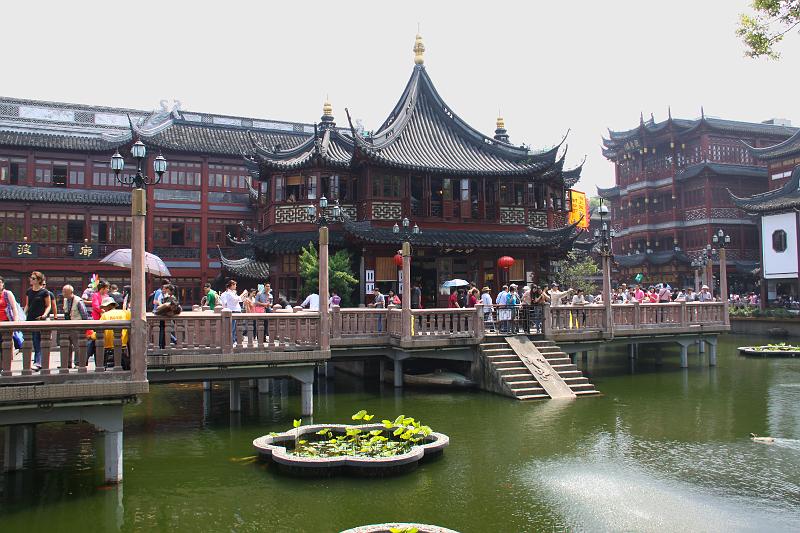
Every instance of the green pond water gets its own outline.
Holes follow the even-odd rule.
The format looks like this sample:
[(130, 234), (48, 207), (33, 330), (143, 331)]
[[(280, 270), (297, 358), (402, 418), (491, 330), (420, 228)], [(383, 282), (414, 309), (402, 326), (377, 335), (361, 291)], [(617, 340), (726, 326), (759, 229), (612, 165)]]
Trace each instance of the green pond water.
[[(289, 428), (301, 409), (297, 387), (285, 381), (266, 396), (244, 391), (242, 414), (229, 414), (226, 382), (205, 395), (200, 384), (155, 385), (139, 405), (126, 408), (124, 444), (124, 483), (119, 487), (103, 485), (102, 437), (85, 424), (48, 424), (36, 429), (36, 450), (25, 471), (0, 476), (0, 528), (1, 532), (197, 531), (333, 532), (363, 524), (393, 521), (435, 523), (461, 532), (594, 531), (800, 531), (800, 359), (750, 359), (739, 356), (734, 347), (767, 340), (731, 336), (721, 339), (718, 368), (708, 368), (707, 357), (690, 353), (690, 369), (679, 369), (678, 349), (645, 347), (633, 366), (622, 347), (609, 347), (580, 364), (604, 396), (574, 401), (524, 403), (482, 392), (399, 390), (351, 378), (341, 373), (315, 390), (315, 422), (342, 422), (362, 407), (386, 419), (401, 413), (416, 417), (452, 439), (443, 456), (411, 473), (387, 479), (340, 478), (308, 480), (282, 477), (265, 464), (251, 461), (253, 437)], [(755, 444), (747, 437), (750, 432), (777, 437), (775, 445)]]

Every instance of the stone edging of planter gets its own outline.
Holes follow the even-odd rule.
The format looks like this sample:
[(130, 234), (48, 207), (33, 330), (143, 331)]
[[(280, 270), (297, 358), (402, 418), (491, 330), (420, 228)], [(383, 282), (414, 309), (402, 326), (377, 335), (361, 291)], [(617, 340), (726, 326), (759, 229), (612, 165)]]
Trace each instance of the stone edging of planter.
[(317, 424), (304, 426), (286, 432), (258, 437), (253, 441), (253, 445), (259, 455), (270, 458), (277, 463), (288, 466), (299, 468), (332, 468), (339, 467), (382, 468), (398, 466), (419, 462), (425, 455), (441, 452), (449, 443), (449, 437), (441, 433), (433, 432), (426, 438), (426, 442), (413, 447), (409, 452), (391, 457), (376, 458), (347, 456), (331, 457), (300, 457), (288, 453), (285, 444), (294, 442), (296, 434), (298, 439), (309, 434), (313, 434), (322, 429), (327, 428), (333, 431), (344, 433), (346, 428), (351, 427), (360, 428), (364, 433), (377, 429), (387, 429), (381, 424), (348, 425), (340, 424)]
[(459, 533), (455, 531), (447, 528), (437, 526), (424, 524), (410, 523), (385, 523), (383, 524), (378, 524), (362, 526), (350, 529), (340, 532), (341, 533), (388, 533), (391, 528), (402, 529), (417, 528), (420, 533)]
[(737, 347), (739, 351), (747, 355), (765, 356), (767, 355), (776, 356), (795, 357), (800, 355), (800, 350), (757, 350), (756, 347), (750, 346)]

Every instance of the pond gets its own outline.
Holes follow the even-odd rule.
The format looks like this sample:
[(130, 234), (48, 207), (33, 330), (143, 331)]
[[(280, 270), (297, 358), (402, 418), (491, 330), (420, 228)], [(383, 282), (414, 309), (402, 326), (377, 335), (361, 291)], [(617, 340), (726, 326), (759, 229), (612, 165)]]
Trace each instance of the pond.
[[(632, 365), (623, 347), (608, 347), (581, 365), (604, 396), (569, 402), (524, 403), (482, 392), (399, 390), (339, 374), (317, 390), (314, 422), (341, 422), (363, 407), (383, 419), (402, 413), (419, 419), (452, 439), (443, 456), (410, 474), (386, 479), (296, 479), (277, 475), (268, 465), (253, 461), (252, 439), (269, 432), (286, 430), (299, 415), (299, 392), (284, 381), (267, 395), (245, 394), (242, 414), (229, 414), (226, 384), (221, 382), (206, 398), (200, 384), (155, 385), (140, 405), (128, 407), (125, 420), (125, 482), (119, 487), (102, 485), (102, 438), (85, 424), (48, 424), (36, 428), (36, 455), (25, 471), (0, 477), (0, 522), (3, 531), (224, 531), (333, 532), (363, 524), (398, 521), (434, 523), (462, 532), (575, 531), (787, 531), (800, 529), (800, 360), (745, 358), (736, 353), (736, 346), (768, 340), (730, 336), (721, 339), (718, 368), (708, 368), (706, 358), (690, 353), (690, 369), (680, 370), (677, 348), (642, 347), (640, 358)], [(750, 432), (777, 437), (774, 445), (755, 444), (748, 437)]]

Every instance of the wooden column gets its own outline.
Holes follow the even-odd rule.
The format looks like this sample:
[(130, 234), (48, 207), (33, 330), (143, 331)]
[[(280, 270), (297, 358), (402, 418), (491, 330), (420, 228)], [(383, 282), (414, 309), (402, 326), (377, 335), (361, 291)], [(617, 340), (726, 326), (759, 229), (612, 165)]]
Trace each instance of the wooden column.
[(720, 257), (720, 298), (723, 303), (723, 320), (725, 324), (729, 324), (728, 307), (728, 293), (727, 278), (726, 255), (726, 249), (722, 244), (719, 251)]
[(132, 190), (132, 217), (131, 252), (132, 259), (131, 274), (131, 328), (129, 338), (129, 345), (132, 379), (136, 381), (146, 381), (146, 354), (147, 338), (145, 270), (145, 232), (146, 210), (146, 191), (140, 187)]
[(411, 324), (412, 316), (410, 299), (412, 293), (410, 272), (411, 250), (410, 243), (407, 241), (402, 243), (402, 264), (403, 286), (401, 303), (402, 307), (401, 318), (402, 316), (401, 338), (404, 340), (411, 340)]
[(330, 350), (330, 316), (328, 306), (329, 292), (329, 262), (328, 253), (329, 235), (327, 226), (321, 226), (319, 232), (319, 277), (318, 277), (320, 309), (320, 336), (319, 345), (321, 350)]

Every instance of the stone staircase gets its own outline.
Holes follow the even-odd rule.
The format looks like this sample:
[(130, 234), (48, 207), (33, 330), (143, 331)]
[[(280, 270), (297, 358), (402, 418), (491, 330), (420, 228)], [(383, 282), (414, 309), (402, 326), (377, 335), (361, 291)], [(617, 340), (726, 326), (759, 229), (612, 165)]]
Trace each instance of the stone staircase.
[[(487, 340), (480, 345), (481, 356), (484, 360), (486, 369), (494, 378), (495, 384), (493, 391), (523, 400), (549, 399), (550, 397), (520, 358), (504, 339), (500, 337)], [(553, 341), (537, 340), (532, 343), (546, 359), (549, 364), (577, 397), (596, 395), (600, 393), (560, 348)]]

